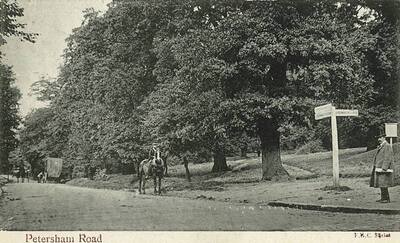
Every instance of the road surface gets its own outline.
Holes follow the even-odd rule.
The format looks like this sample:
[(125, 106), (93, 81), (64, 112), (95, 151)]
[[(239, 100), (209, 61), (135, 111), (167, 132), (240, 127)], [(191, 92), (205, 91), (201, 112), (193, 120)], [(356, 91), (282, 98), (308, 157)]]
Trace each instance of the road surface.
[(83, 231), (90, 230), (197, 230), (230, 230), (301, 231), (305, 230), (318, 231), (343, 231), (354, 230), (358, 231), (371, 230), (380, 231), (384, 230), (395, 231), (400, 231), (400, 215), (352, 214), (332, 213), (268, 207), (245, 204), (238, 204), (200, 199), (196, 200), (165, 196), (139, 195), (133, 192), (117, 191), (82, 188), (59, 184), (19, 183), (21, 184), (10, 184), (5, 187), (6, 193), (0, 201), (0, 230), (46, 230), (50, 231), (79, 230)]

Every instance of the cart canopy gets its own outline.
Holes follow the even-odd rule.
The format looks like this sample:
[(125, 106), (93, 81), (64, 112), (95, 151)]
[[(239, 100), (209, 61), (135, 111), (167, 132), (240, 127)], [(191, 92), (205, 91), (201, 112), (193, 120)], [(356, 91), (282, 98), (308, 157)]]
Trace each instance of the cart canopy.
[(59, 158), (52, 158), (48, 157), (46, 163), (47, 161), (46, 171), (47, 169), (47, 176), (49, 177), (53, 177), (58, 178), (61, 174), (62, 170), (63, 160)]

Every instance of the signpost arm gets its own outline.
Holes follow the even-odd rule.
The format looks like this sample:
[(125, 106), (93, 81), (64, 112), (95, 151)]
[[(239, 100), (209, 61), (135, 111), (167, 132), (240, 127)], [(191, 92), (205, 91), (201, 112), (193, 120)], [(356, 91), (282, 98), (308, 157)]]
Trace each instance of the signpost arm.
[(336, 112), (336, 108), (334, 107), (332, 107), (331, 121), (332, 137), (332, 148), (333, 168), (333, 179), (334, 187), (339, 187), (339, 160), (338, 155), (339, 151), (338, 146), (338, 133), (337, 129)]

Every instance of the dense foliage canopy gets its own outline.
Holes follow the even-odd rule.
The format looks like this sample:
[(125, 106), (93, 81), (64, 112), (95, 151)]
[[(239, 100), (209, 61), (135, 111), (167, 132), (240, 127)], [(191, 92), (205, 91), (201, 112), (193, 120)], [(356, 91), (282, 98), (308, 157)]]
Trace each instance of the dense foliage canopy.
[[(263, 178), (268, 179), (287, 175), (280, 162), (280, 148), (295, 149), (311, 141), (319, 140), (323, 146), (329, 148), (329, 123), (313, 121), (313, 107), (329, 102), (342, 109), (360, 109), (361, 117), (340, 123), (342, 146), (365, 146), (367, 142), (373, 141), (383, 122), (398, 121), (397, 80), (396, 72), (398, 43), (395, 30), (400, 27), (397, 18), (382, 4), (366, 1), (341, 2), (323, 1), (132, 1), (119, 0), (111, 3), (107, 12), (102, 15), (89, 8), (85, 13), (85, 19), (81, 27), (75, 29), (68, 39), (61, 74), (55, 82), (40, 81), (33, 87), (42, 99), (50, 100), (50, 106), (27, 118), (22, 144), (35, 143), (37, 153), (65, 158), (68, 163), (78, 166), (106, 167), (110, 171), (117, 170), (121, 163), (137, 162), (148, 156), (148, 149), (154, 143), (160, 144), (164, 156), (188, 158), (194, 163), (214, 157), (213, 171), (229, 170), (225, 157), (258, 145), (262, 152)], [(39, 122), (42, 118), (48, 122)]]

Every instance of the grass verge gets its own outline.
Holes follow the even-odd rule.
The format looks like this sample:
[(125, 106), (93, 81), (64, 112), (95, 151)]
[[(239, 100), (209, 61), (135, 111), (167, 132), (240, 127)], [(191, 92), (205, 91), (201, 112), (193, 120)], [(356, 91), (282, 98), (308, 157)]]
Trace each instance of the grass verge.
[[(261, 169), (261, 158), (257, 157), (252, 157), (241, 159), (229, 160), (227, 165), (233, 168), (240, 168), (240, 170), (217, 173), (211, 173), (213, 163), (194, 164), (190, 164), (189, 168), (192, 176), (192, 181), (188, 183), (185, 177), (185, 170), (183, 165), (170, 166), (168, 171), (169, 177), (164, 178), (163, 186), (167, 191), (198, 190), (208, 190), (219, 191), (226, 190), (228, 184), (251, 183), (257, 183), (261, 181), (262, 172)], [(332, 176), (332, 161), (331, 152), (324, 152), (305, 155), (286, 154), (281, 157), (285, 168), (293, 178), (291, 179), (304, 180), (324, 176)], [(376, 152), (375, 150), (366, 152), (366, 148), (355, 148), (340, 150), (339, 156), (340, 162), (340, 173), (341, 177), (365, 177), (369, 176), (371, 171), (373, 158)], [(90, 180), (85, 178), (74, 179), (66, 183), (71, 185), (102, 189), (123, 190), (135, 190), (138, 186), (138, 179), (136, 174), (130, 175), (113, 174), (108, 176), (107, 180)], [(394, 147), (397, 161), (400, 161), (399, 154), (400, 148), (399, 144), (395, 144)], [(153, 186), (153, 182), (148, 180), (145, 188), (149, 188)]]

